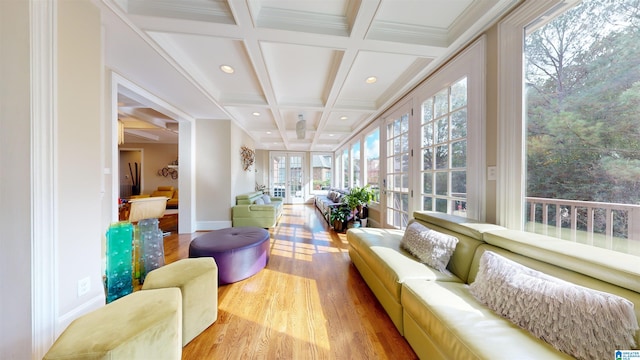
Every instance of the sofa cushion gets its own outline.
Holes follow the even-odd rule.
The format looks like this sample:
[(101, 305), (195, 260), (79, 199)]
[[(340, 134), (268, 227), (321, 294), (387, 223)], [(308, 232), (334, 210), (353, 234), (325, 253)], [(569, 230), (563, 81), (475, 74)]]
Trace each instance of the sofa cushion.
[[(454, 274), (464, 282), (467, 282), (471, 266), (477, 247), (484, 243), (482, 240), (482, 233), (485, 229), (471, 220), (448, 223), (444, 221), (435, 221), (440, 219), (428, 213), (424, 213), (414, 212), (415, 218), (410, 220), (408, 225), (416, 221), (421, 223), (433, 230), (456, 237), (459, 241), (446, 269)], [(466, 229), (466, 231), (461, 230)]]
[(412, 222), (406, 229), (401, 242), (401, 246), (419, 259), (424, 263), (442, 272), (449, 272), (446, 268), (458, 242), (456, 237), (448, 235), (432, 230), (418, 222)]
[(410, 278), (403, 283), (401, 301), (404, 311), (405, 336), (413, 348), (417, 347), (416, 353), (421, 353), (420, 346), (427, 346), (426, 342), (415, 331), (424, 331), (423, 335), (429, 339), (445, 358), (452, 359), (572, 359), (567, 355), (559, 352), (550, 345), (505, 319), (477, 301), (470, 293), (468, 285), (451, 282), (428, 281)]
[(446, 274), (425, 265), (405, 250), (401, 248), (400, 243), (404, 233), (403, 230), (371, 228), (355, 228), (347, 230), (347, 239), (352, 249), (358, 253), (389, 292), (400, 299), (401, 283), (408, 279), (414, 278), (434, 280), (462, 282), (459, 278), (452, 274)]
[(621, 297), (572, 284), (526, 267), (490, 251), (485, 251), (481, 258), (477, 277), (470, 287), (471, 293), (480, 301), (498, 313), (540, 338), (548, 342), (558, 349), (579, 359), (607, 358), (617, 349), (630, 349), (635, 346), (634, 335), (639, 326), (633, 310), (633, 303)]

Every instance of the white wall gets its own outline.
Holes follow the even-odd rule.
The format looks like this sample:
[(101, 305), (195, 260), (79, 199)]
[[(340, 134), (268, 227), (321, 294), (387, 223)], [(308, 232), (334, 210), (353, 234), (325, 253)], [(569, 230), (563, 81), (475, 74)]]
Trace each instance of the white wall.
[[(107, 229), (102, 226), (102, 156), (102, 107), (103, 71), (101, 43), (102, 39), (99, 10), (89, 1), (58, 1), (58, 26), (57, 71), (58, 81), (57, 96), (58, 102), (57, 153), (57, 189), (58, 269), (57, 285), (58, 293), (58, 333), (62, 331), (69, 322), (80, 315), (104, 304), (104, 291), (102, 283), (102, 240)], [(78, 280), (90, 278), (90, 291), (82, 296), (78, 296)]]
[(0, 204), (0, 222), (2, 251), (0, 251), (0, 322), (0, 359), (26, 359), (30, 357), (32, 328), (31, 307), (31, 223), (30, 162), (31, 153), (30, 130), (29, 47), (29, 1), (0, 1)]
[[(56, 92), (56, 101), (51, 108), (57, 121), (55, 131), (45, 132), (44, 143), (31, 141), (39, 125), (32, 125), (31, 95), (43, 89), (31, 88), (31, 64), (38, 68), (51, 62), (30, 55), (30, 25), (34, 19), (29, 16), (30, 1), (0, 1), (0, 129), (0, 201), (6, 205), (0, 208), (0, 222), (3, 250), (0, 255), (0, 359), (20, 359), (39, 358), (42, 354), (33, 354), (34, 344), (38, 352), (53, 341), (53, 333), (60, 333), (73, 318), (105, 302), (101, 282), (101, 187), (101, 34), (99, 13), (90, 1), (57, 2), (57, 28), (55, 68), (44, 70), (55, 75), (58, 87), (50, 89)], [(41, 267), (40, 260), (57, 264), (54, 272), (57, 297), (44, 299), (46, 303), (57, 305), (51, 318), (34, 316), (41, 313), (42, 298), (33, 297), (40, 290), (31, 286), (38, 283), (34, 276)], [(36, 191), (47, 187), (38, 178), (41, 171), (57, 176), (51, 180), (55, 209), (36, 208), (33, 204), (47, 205), (52, 203), (38, 201)], [(51, 234), (36, 234), (35, 229), (43, 230), (42, 226), (31, 222), (32, 217), (40, 218), (48, 216), (53, 225)], [(31, 168), (35, 154), (50, 147), (54, 149), (50, 163), (37, 163)], [(77, 280), (89, 276), (92, 285), (88, 295), (77, 297)], [(42, 254), (33, 250), (56, 249), (57, 260), (38, 257)], [(38, 36), (52, 31), (38, 30)], [(33, 124), (47, 123), (37, 118)], [(34, 183), (44, 186), (33, 189)]]

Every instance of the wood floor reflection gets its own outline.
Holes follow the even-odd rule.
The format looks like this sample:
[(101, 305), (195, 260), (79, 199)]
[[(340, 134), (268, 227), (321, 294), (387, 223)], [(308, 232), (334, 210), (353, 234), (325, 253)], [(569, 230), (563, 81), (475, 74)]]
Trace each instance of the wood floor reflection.
[[(254, 276), (239, 282), (219, 287), (219, 307), (218, 320), (183, 349), (183, 360), (210, 359), (416, 359), (416, 355), (398, 332), (349, 259), (346, 235), (333, 232), (316, 209), (309, 205), (285, 205), (284, 213), (277, 227), (271, 229), (271, 253), (267, 267)], [(166, 262), (172, 262), (188, 256), (188, 244), (198, 233), (184, 235), (171, 235), (165, 239)]]

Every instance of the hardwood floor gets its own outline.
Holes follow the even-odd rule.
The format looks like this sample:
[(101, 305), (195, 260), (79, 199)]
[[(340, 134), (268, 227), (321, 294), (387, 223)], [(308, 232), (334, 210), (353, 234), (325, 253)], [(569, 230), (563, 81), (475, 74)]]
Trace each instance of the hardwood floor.
[[(308, 205), (286, 205), (278, 227), (271, 229), (271, 253), (267, 267), (254, 276), (236, 283), (220, 286), (218, 290), (219, 308), (217, 321), (183, 349), (182, 360), (219, 359), (417, 359), (416, 355), (396, 329), (351, 262), (345, 235), (331, 231), (315, 207)], [(189, 242), (202, 233), (184, 235), (172, 235), (165, 238), (165, 255), (167, 263), (188, 257)]]

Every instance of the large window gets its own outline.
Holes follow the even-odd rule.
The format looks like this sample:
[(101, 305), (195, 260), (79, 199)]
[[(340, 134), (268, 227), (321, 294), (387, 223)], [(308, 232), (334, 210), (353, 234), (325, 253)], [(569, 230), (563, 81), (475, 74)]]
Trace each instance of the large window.
[(349, 150), (345, 148), (342, 154), (342, 188), (346, 188), (350, 187), (350, 177), (349, 156)]
[(363, 150), (364, 152), (364, 176), (365, 174), (364, 184), (370, 186), (374, 192), (374, 198), (373, 202), (379, 202), (380, 191), (379, 186), (380, 162), (380, 129), (376, 128), (373, 132), (369, 133), (365, 138)]
[(409, 130), (409, 123), (410, 111), (401, 110), (396, 114), (391, 116), (387, 122), (386, 127), (386, 198), (386, 225), (404, 229), (408, 222), (409, 217), (410, 179), (409, 167), (410, 161)]
[(359, 187), (360, 185), (361, 166), (360, 159), (360, 142), (358, 141), (351, 146), (351, 187)]
[[(499, 94), (498, 205), (499, 223), (511, 228), (527, 230), (640, 256), (640, 205), (640, 158), (640, 128), (637, 118), (640, 102), (640, 51), (636, 45), (640, 39), (637, 1), (584, 0), (562, 10), (555, 7), (560, 1), (545, 0), (525, 4), (500, 25), (500, 62), (514, 65), (501, 73)], [(514, 89), (513, 83), (521, 83), (523, 87)], [(549, 9), (556, 10), (550, 16)]]
[(422, 103), (422, 144), (421, 148), (422, 160), (422, 197), (423, 209), (466, 216), (466, 187), (467, 177), (466, 173), (467, 157), (467, 78), (464, 77), (453, 84), (441, 90)]
[(333, 156), (330, 154), (312, 154), (312, 194), (321, 194), (326, 193), (331, 186), (333, 171)]
[(636, 204), (640, 204), (640, 124), (638, 117), (640, 106), (640, 23), (636, 1), (623, 1), (585, 0), (541, 26), (526, 28), (525, 51), (526, 155), (527, 170), (525, 219), (528, 231), (547, 232), (551, 229), (554, 234), (625, 252), (632, 250), (626, 239), (633, 235), (629, 230), (633, 222), (640, 221), (640, 214), (632, 218), (640, 208)]

